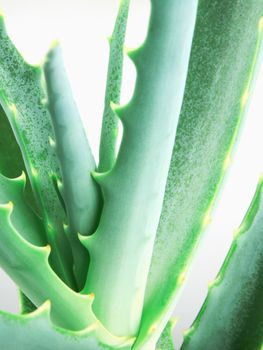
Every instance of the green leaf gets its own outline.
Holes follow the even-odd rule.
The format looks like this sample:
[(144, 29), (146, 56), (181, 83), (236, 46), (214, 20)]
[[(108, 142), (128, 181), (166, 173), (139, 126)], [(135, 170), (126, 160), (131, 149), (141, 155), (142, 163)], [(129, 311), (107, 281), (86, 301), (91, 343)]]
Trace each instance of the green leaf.
[(118, 123), (119, 121), (112, 108), (112, 103), (117, 104), (120, 102), (121, 85), (122, 81), (123, 59), (123, 49), (125, 38), (126, 29), (129, 10), (130, 0), (121, 0), (120, 2), (119, 9), (112, 36), (109, 38), (110, 52), (105, 96), (103, 118), (101, 133), (99, 157), (99, 162), (98, 171), (103, 172), (110, 170), (113, 166), (116, 160), (116, 144), (118, 132)]
[(12, 213), (12, 221), (15, 228), (19, 231), (21, 235), (31, 243), (37, 245), (43, 245), (47, 244), (45, 238), (45, 234), (43, 225), (40, 219), (32, 210), (27, 204), (25, 200), (24, 194), (24, 190), (26, 185), (26, 178), (23, 172), (21, 176), (13, 179), (8, 178), (0, 174), (0, 204), (5, 204), (11, 201), (14, 205), (14, 209)]
[(89, 261), (87, 252), (80, 242), (77, 235), (79, 233), (86, 235), (93, 233), (97, 227), (101, 211), (101, 193), (99, 187), (91, 176), (91, 172), (95, 171), (96, 165), (82, 123), (70, 86), (65, 69), (60, 46), (56, 43), (48, 54), (44, 66), (45, 78), (48, 97), (48, 104), (52, 120), (55, 133), (55, 142), (54, 146), (59, 160), (62, 176), (62, 181), (60, 187), (60, 192), (64, 200), (69, 224), (69, 229), (68, 237), (72, 247), (74, 262), (74, 270), (79, 290), (83, 288), (87, 274), (88, 262)]
[(135, 335), (138, 330), (142, 309), (147, 276), (149, 269), (153, 245), (160, 215), (165, 187), (183, 95), (197, 7), (197, 0), (191, 0), (183, 3), (172, 0), (165, 1), (153, 0), (150, 24), (147, 39), (141, 48), (129, 54), (137, 69), (137, 79), (134, 95), (129, 104), (116, 110), (124, 126), (124, 134), (115, 166), (109, 172), (93, 175), (102, 188), (104, 199), (104, 207), (98, 228), (94, 235), (82, 239), (89, 252), (91, 259), (86, 286), (84, 290), (95, 294), (94, 311), (98, 317), (113, 333), (121, 335)]
[(71, 268), (72, 264), (72, 258), (71, 251), (63, 230), (63, 222), (65, 218), (65, 214), (56, 193), (51, 176), (54, 172), (59, 174), (59, 169), (54, 151), (49, 144), (49, 138), (53, 136), (53, 132), (49, 114), (46, 106), (43, 101), (45, 97), (44, 91), (41, 85), (41, 71), (40, 67), (34, 67), (27, 64), (18, 52), (10, 40), (5, 30), (3, 18), (1, 16), (0, 23), (0, 102), (8, 118), (22, 153), (27, 171), (39, 208), (45, 226), (47, 238), (53, 249), (50, 257), (52, 265), (58, 274), (70, 285), (74, 285), (73, 273)]
[[(14, 178), (20, 175), (22, 171), (26, 172), (21, 152), (18, 145), (8, 120), (4, 111), (0, 105), (0, 169), (0, 173), (11, 178)], [(22, 313), (26, 313), (34, 310), (35, 308), (28, 298), (24, 296), (20, 290), (19, 292), (20, 308)], [(26, 186), (24, 190), (24, 200), (31, 205), (30, 206), (36, 210), (36, 205), (31, 186), (29, 181), (27, 181)]]
[(159, 224), (147, 286), (141, 329), (138, 339), (138, 350), (150, 335), (150, 329), (154, 326), (157, 331), (154, 336), (158, 337), (172, 313), (176, 302), (175, 298), (184, 279), (183, 277), (200, 236), (209, 221), (212, 207), (223, 177), (231, 159), (233, 148), (253, 85), (253, 77), (257, 68), (262, 29), (263, 4), (261, 0), (240, 1), (216, 0), (201, 0), (199, 3), (197, 20), (184, 99), (169, 173), (161, 218)]
[(54, 326), (50, 319), (50, 303), (46, 302), (39, 309), (32, 313), (27, 315), (14, 315), (4, 312), (0, 312), (0, 331), (1, 347), (6, 350), (15, 350), (19, 348), (21, 350), (34, 350), (38, 349), (43, 350), (49, 350), (53, 349), (60, 350), (114, 350), (119, 349), (126, 350), (130, 350), (131, 346), (128, 342), (116, 347), (106, 346), (102, 343), (98, 341), (94, 327), (90, 327), (78, 332), (69, 331), (59, 327)]
[(156, 350), (174, 350), (173, 337), (173, 330), (175, 323), (174, 321), (170, 320), (167, 324), (157, 344)]
[(263, 179), (261, 179), (253, 200), (244, 220), (235, 236), (234, 240), (220, 272), (214, 282), (210, 285), (208, 295), (204, 304), (195, 322), (186, 335), (182, 350), (212, 349), (215, 350), (231, 350), (235, 349), (242, 350), (252, 350), (261, 349), (263, 342), (263, 278), (263, 246), (262, 242), (263, 234)]
[[(48, 258), (50, 253), (50, 246), (40, 247), (32, 244), (26, 240), (14, 226), (12, 220), (12, 215), (15, 210), (19, 211), (11, 201), (9, 204), (0, 204), (0, 265), (29, 299), (37, 306), (43, 304), (46, 300), (50, 300), (52, 306), (50, 315), (53, 323), (67, 329), (77, 331), (82, 330), (88, 327), (93, 327), (95, 336), (99, 341), (112, 346), (119, 346), (128, 341), (130, 344), (135, 340), (127, 337), (117, 337), (111, 334), (100, 322), (93, 313), (92, 306), (94, 295), (85, 295), (77, 293), (70, 289), (55, 273), (51, 268), (48, 262)], [(27, 227), (31, 226), (32, 222), (28, 219)]]
[[(18, 145), (11, 127), (7, 117), (0, 104), (0, 173), (7, 177), (14, 178), (19, 176), (23, 170), (26, 174), (26, 171), (21, 152)], [(30, 182), (26, 182), (25, 195), (27, 201), (34, 210), (37, 210), (35, 201), (30, 184)]]
[(0, 105), (0, 172), (4, 175), (10, 177), (16, 177), (20, 175), (24, 169), (24, 163), (22, 157), (21, 152), (15, 138), (5, 113)]

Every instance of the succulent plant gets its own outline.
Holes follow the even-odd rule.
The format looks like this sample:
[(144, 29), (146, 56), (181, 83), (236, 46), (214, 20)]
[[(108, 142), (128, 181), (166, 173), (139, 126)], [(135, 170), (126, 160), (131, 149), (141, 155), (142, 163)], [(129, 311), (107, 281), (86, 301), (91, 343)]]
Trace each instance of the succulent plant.
[[(28, 64), (17, 50), (7, 34), (2, 17), (0, 25), (0, 131), (0, 265), (20, 288), (21, 314), (0, 313), (0, 341), (2, 349), (82, 349), (169, 350), (174, 348), (172, 338), (173, 321), (172, 314), (184, 281), (184, 277), (201, 235), (206, 227), (237, 139), (239, 129), (248, 107), (262, 54), (263, 0), (151, 0), (151, 12), (147, 36), (142, 46), (126, 53), (135, 65), (137, 77), (132, 99), (124, 106), (119, 105), (121, 87), (125, 36), (130, 0), (121, 0), (113, 34), (109, 40), (110, 52), (98, 165), (94, 160), (64, 67), (60, 44), (53, 44), (42, 65), (34, 66)], [(198, 350), (223, 349), (235, 350), (260, 349), (263, 343), (263, 320), (262, 273), (263, 259), (262, 178), (253, 201), (220, 271), (194, 324), (186, 335), (182, 349)], [(116, 143), (120, 122), (123, 126), (123, 134), (119, 150)]]

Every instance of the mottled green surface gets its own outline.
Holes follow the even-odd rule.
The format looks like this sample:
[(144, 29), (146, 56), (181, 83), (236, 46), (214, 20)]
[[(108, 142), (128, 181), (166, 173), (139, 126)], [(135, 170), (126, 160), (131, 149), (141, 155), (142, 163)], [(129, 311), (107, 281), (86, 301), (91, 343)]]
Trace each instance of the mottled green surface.
[(232, 244), (229, 252), (219, 274), (211, 286), (206, 300), (196, 320), (185, 338), (182, 350), (222, 350), (260, 350), (263, 343), (263, 257), (263, 181), (261, 179), (253, 200), (244, 220), (239, 229)]
[(102, 172), (110, 170), (114, 164), (116, 159), (116, 145), (118, 133), (118, 125), (119, 121), (112, 108), (112, 103), (117, 104), (120, 102), (123, 64), (123, 51), (130, 1), (131, 0), (121, 0), (120, 2), (119, 9), (112, 36), (109, 38), (110, 52), (105, 96), (104, 105), (103, 119), (101, 131), (101, 135), (99, 155), (99, 161), (98, 170)]
[[(16, 140), (13, 132), (7, 117), (0, 104), (0, 173), (5, 176), (12, 178), (20, 176), (23, 170), (26, 174), (26, 171), (21, 152)], [(27, 201), (31, 207), (37, 210), (35, 200), (33, 196), (32, 190), (29, 180), (26, 185), (25, 192), (25, 196)], [(5, 146), (8, 145), (8, 147)]]
[(12, 130), (9, 123), (5, 113), (0, 105), (0, 173), (5, 176), (12, 177), (16, 177), (20, 175), (24, 169), (24, 163), (22, 157), (21, 152), (13, 134)]
[[(87, 219), (85, 210), (79, 210), (79, 204), (87, 200), (85, 177), (93, 184), (90, 173), (95, 167), (81, 124), (74, 119), (77, 114), (72, 96), (61, 65), (61, 60), (52, 50), (46, 68), (46, 79), (50, 110), (56, 119), (54, 125), (60, 131), (54, 135), (41, 80), (41, 69), (26, 64), (6, 35), (2, 21), (0, 28), (0, 100), (11, 124), (21, 150), (38, 205), (39, 219), (24, 202), (25, 177), (10, 179), (0, 175), (0, 265), (37, 307), (50, 298), (51, 303), (50, 320), (45, 310), (43, 314), (16, 316), (0, 313), (0, 340), (5, 349), (15, 349), (19, 345), (22, 350), (41, 348), (101, 350), (101, 342), (109, 349), (153, 350), (162, 332), (156, 349), (173, 350), (170, 317), (178, 290), (200, 234), (209, 221), (212, 205), (222, 178), (229, 164), (233, 145), (252, 90), (254, 73), (257, 67), (263, 23), (263, 2), (258, 0), (240, 1), (200, 0), (185, 94), (178, 129), (177, 124), (182, 102), (196, 14), (197, 0), (167, 0), (163, 2), (152, 0), (151, 17), (147, 39), (141, 47), (129, 54), (136, 67), (137, 79), (133, 99), (125, 106), (112, 109), (111, 101), (119, 101), (123, 57), (122, 53), (129, 1), (123, 0), (112, 37), (100, 155), (100, 171), (93, 176), (102, 188), (104, 205), (100, 223), (94, 235), (87, 237), (90, 232), (83, 223)], [(243, 226), (239, 238), (235, 241), (217, 281), (212, 288), (207, 301), (185, 343), (195, 349), (255, 350), (262, 345), (262, 297), (260, 291), (263, 287), (258, 276), (262, 275), (262, 250), (260, 246), (260, 235), (263, 230), (259, 213), (262, 206), (259, 191)], [(78, 243), (77, 231), (82, 232), (81, 240), (91, 256), (90, 268), (84, 290), (80, 294), (67, 287), (51, 268), (51, 265), (63, 280), (75, 288), (72, 257), (66, 234), (73, 233)], [(119, 153), (115, 164), (115, 153), (117, 116), (122, 120), (124, 131)], [(10, 129), (0, 112), (0, 126), (8, 132), (0, 142), (8, 143), (8, 134), (17, 156), (19, 151)], [(5, 150), (0, 157), (0, 169), (6, 175), (11, 157)], [(89, 166), (83, 170), (85, 152), (78, 154), (78, 141), (82, 150), (89, 152)], [(10, 165), (10, 172), (14, 173), (23, 168), (20, 154), (18, 163)], [(75, 207), (77, 214), (74, 227), (69, 208)], [(55, 141), (62, 172), (54, 148), (50, 144), (51, 138)], [(134, 346), (132, 337), (139, 329), (139, 336)], [(98, 211), (91, 215), (96, 227)], [(66, 211), (69, 217), (69, 227), (62, 226), (66, 221)], [(57, 325), (76, 332), (58, 329)], [(250, 229), (251, 242), (246, 240)], [(240, 263), (240, 256), (244, 256), (245, 262)], [(71, 195), (66, 194), (72, 184)], [(229, 281), (236, 280), (234, 288)]]
[[(14, 178), (21, 175), (22, 171), (26, 172), (21, 152), (17, 143), (14, 135), (5, 113), (0, 105), (0, 173), (5, 176), (12, 178)], [(35, 307), (31, 303), (28, 298), (24, 296), (22, 292), (19, 292), (20, 308), (22, 313), (25, 312), (33, 311)], [(29, 181), (27, 181), (25, 190), (24, 191), (24, 199), (32, 206), (30, 207), (36, 208), (35, 199), (34, 201), (32, 190)], [(8, 147), (5, 146), (8, 145)]]
[(63, 231), (62, 223), (65, 218), (65, 214), (58, 199), (50, 174), (59, 172), (58, 165), (53, 149), (49, 146), (49, 137), (54, 137), (49, 114), (44, 102), (45, 96), (41, 84), (41, 71), (39, 67), (34, 67), (29, 65), (25, 62), (12, 43), (7, 35), (4, 26), (3, 19), (1, 16), (0, 22), (0, 102), (9, 120), (21, 150), (27, 171), (37, 202), (39, 210), (45, 225), (47, 238), (52, 247), (51, 257), (50, 258), (52, 265), (60, 276), (70, 285), (74, 285), (72, 269), (71, 251)]
[(173, 337), (173, 333), (174, 323), (173, 321), (169, 321), (166, 326), (156, 346), (156, 350), (174, 350)]
[(135, 64), (137, 72), (137, 79), (133, 98), (127, 105), (116, 110), (123, 123), (124, 131), (122, 141), (115, 166), (110, 172), (95, 175), (95, 179), (101, 186), (104, 198), (104, 207), (98, 228), (93, 236), (83, 239), (83, 243), (89, 250), (91, 259), (85, 291), (95, 293), (94, 310), (98, 317), (113, 334), (134, 336), (138, 330), (141, 314), (146, 283), (155, 236), (162, 204), (165, 187), (184, 90), (195, 20), (197, 4), (196, 0), (184, 2), (171, 0), (161, 3), (157, 0), (153, 0), (151, 17), (147, 39), (141, 48), (129, 54)]
[(21, 316), (8, 314), (4, 312), (0, 312), (0, 330), (1, 348), (5, 350), (15, 350), (19, 349), (24, 350), (88, 350), (114, 350), (119, 349), (126, 350), (130, 350), (130, 345), (124, 345), (116, 347), (105, 346), (97, 341), (93, 327), (88, 328), (83, 331), (79, 332), (68, 331), (64, 329), (54, 326), (50, 320), (49, 311), (50, 306), (47, 302), (38, 309), (38, 310), (31, 314)]
[(167, 183), (163, 208), (158, 230), (147, 287), (143, 317), (138, 344), (146, 336), (152, 325), (163, 327), (174, 306), (172, 302), (183, 280), (183, 276), (199, 237), (201, 233), (209, 221), (211, 208), (220, 183), (230, 161), (232, 147), (243, 116), (246, 109), (247, 99), (251, 92), (251, 84), (255, 66), (255, 59), (259, 50), (259, 21), (263, 13), (263, 2), (259, 0), (242, 1), (238, 0), (231, 1), (225, 0), (200, 0), (199, 4), (197, 20), (184, 99)]

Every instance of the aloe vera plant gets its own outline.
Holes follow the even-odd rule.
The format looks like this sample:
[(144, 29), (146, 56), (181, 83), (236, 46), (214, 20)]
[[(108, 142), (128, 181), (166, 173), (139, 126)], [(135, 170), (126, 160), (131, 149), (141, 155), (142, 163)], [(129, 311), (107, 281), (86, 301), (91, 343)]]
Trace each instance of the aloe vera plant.
[[(262, 54), (263, 0), (164, 0), (151, 0), (151, 11), (146, 41), (138, 48), (127, 52), (136, 69), (136, 83), (132, 99), (123, 107), (120, 102), (125, 37), (130, 0), (121, 0), (112, 36), (109, 40), (110, 50), (98, 165), (93, 156), (64, 66), (60, 44), (53, 45), (41, 65), (32, 66), (25, 61), (8, 36), (2, 17), (0, 25), (0, 129), (0, 264), (20, 289), (21, 315), (0, 312), (0, 340), (3, 349), (43, 349), (87, 349), (173, 350), (172, 332), (173, 326), (172, 313), (184, 282), (184, 277), (200, 237), (207, 224), (221, 183), (229, 163), (242, 121), (247, 111)], [(254, 199), (220, 272), (193, 326), (186, 335), (182, 349), (206, 350), (215, 349), (259, 349), (263, 343), (262, 254), (262, 179)], [(117, 137), (120, 122), (123, 126), (121, 145), (117, 149)]]

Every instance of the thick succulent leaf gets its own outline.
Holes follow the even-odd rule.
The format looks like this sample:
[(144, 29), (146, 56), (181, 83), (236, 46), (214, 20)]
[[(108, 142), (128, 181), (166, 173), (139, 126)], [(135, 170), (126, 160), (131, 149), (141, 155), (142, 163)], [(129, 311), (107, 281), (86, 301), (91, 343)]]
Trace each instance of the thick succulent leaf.
[[(0, 104), (0, 173), (11, 178), (14, 178), (20, 175), (23, 171), (26, 173), (25, 165), (22, 156), (21, 151), (18, 145), (11, 127), (7, 117), (3, 109)], [(25, 191), (25, 196), (28, 203), (36, 210), (36, 205), (31, 186), (29, 181), (28, 183), (27, 181)]]
[[(16, 140), (13, 132), (9, 122), (5, 113), (0, 105), (0, 173), (11, 178), (14, 178), (20, 175), (22, 171), (26, 172), (21, 152)], [(28, 298), (19, 290), (19, 294), (20, 308), (22, 313), (26, 313), (34, 310), (35, 308)], [(24, 200), (31, 205), (30, 206), (36, 210), (36, 205), (31, 186), (29, 181), (26, 182), (26, 187), (24, 190)], [(45, 235), (41, 238), (45, 239)]]
[[(50, 246), (40, 247), (30, 243), (17, 231), (12, 222), (12, 213), (16, 209), (10, 201), (8, 204), (0, 205), (0, 265), (29, 299), (37, 306), (42, 305), (48, 298), (51, 302), (51, 320), (57, 325), (67, 329), (79, 331), (92, 326), (98, 340), (111, 346), (120, 345), (127, 341), (131, 343), (134, 339), (123, 337), (115, 337), (105, 329), (95, 316), (92, 310), (94, 295), (85, 295), (79, 294), (70, 289), (55, 273), (48, 264), (48, 257), (50, 253)], [(31, 225), (30, 219), (28, 221), (27, 226)]]
[(73, 274), (71, 270), (71, 254), (69, 245), (63, 231), (62, 225), (65, 214), (56, 193), (50, 173), (59, 172), (57, 161), (53, 150), (49, 144), (49, 137), (53, 137), (53, 132), (49, 113), (46, 106), (43, 102), (45, 96), (41, 84), (41, 71), (40, 67), (34, 67), (27, 64), (18, 52), (10, 40), (5, 30), (3, 18), (1, 16), (0, 21), (0, 102), (8, 118), (22, 153), (27, 171), (44, 223), (46, 230), (47, 238), (52, 247), (52, 253), (50, 258), (53, 266), (59, 275), (70, 285), (74, 285), (73, 278)]
[(116, 144), (118, 133), (118, 123), (119, 121), (111, 106), (112, 103), (117, 104), (120, 102), (120, 96), (122, 79), (123, 61), (123, 49), (125, 38), (126, 29), (129, 10), (130, 0), (120, 0), (119, 9), (114, 28), (112, 36), (109, 38), (110, 52), (105, 96), (103, 118), (101, 133), (99, 156), (99, 162), (98, 169), (101, 173), (110, 170), (114, 165), (116, 158)]
[(65, 204), (69, 226), (69, 238), (73, 252), (74, 266), (74, 270), (79, 289), (82, 289), (86, 278), (88, 265), (88, 253), (79, 241), (77, 234), (87, 235), (94, 232), (97, 226), (101, 211), (101, 193), (99, 187), (91, 176), (91, 172), (95, 170), (96, 166), (74, 98), (70, 86), (65, 69), (60, 46), (56, 43), (47, 55), (44, 67), (45, 77), (48, 99), (48, 104), (55, 133), (55, 146), (60, 165), (62, 176), (62, 181), (59, 189)]
[(156, 350), (174, 350), (173, 337), (173, 330), (175, 323), (174, 321), (170, 320), (167, 324), (159, 340), (158, 341), (156, 348)]
[(130, 344), (124, 344), (116, 347), (106, 346), (97, 340), (93, 325), (79, 332), (70, 331), (54, 326), (50, 319), (50, 303), (46, 302), (39, 309), (32, 313), (27, 315), (14, 315), (3, 312), (0, 312), (0, 336), (2, 349), (9, 350), (15, 350), (19, 348), (21, 350), (34, 350), (38, 349), (43, 350), (49, 350), (53, 349), (60, 350), (113, 350), (117, 349), (128, 350), (131, 348)]
[(178, 288), (182, 283), (184, 273), (188, 266), (192, 254), (201, 233), (209, 221), (211, 209), (221, 181), (229, 163), (235, 141), (247, 104), (253, 85), (253, 75), (257, 67), (258, 57), (261, 39), (263, 4), (261, 0), (240, 1), (216, 0), (200, 0), (199, 5), (196, 26), (184, 99), (169, 173), (161, 218), (159, 224), (147, 286), (143, 316), (137, 348), (141, 349), (141, 344), (148, 336), (152, 326), (160, 330), (155, 333), (157, 338), (173, 312), (175, 297), (178, 292)]
[(12, 179), (6, 177), (0, 174), (0, 204), (5, 204), (11, 201), (15, 207), (12, 213), (12, 221), (14, 226), (20, 233), (23, 237), (31, 243), (39, 246), (47, 244), (45, 237), (45, 233), (43, 225), (40, 219), (32, 210), (27, 204), (25, 200), (24, 194), (24, 190), (26, 185), (26, 178), (24, 172), (20, 177)]
[(83, 244), (88, 248), (91, 258), (87, 281), (85, 290), (95, 294), (94, 310), (98, 317), (113, 333), (121, 335), (135, 335), (138, 330), (142, 309), (145, 287), (151, 258), (153, 245), (160, 215), (165, 187), (183, 95), (197, 7), (197, 0), (183, 1), (168, 0), (164, 2), (153, 0), (151, 17), (147, 39), (141, 48), (129, 54), (137, 69), (137, 78), (134, 96), (129, 104), (116, 110), (124, 125), (124, 134), (115, 166), (110, 172), (93, 175), (101, 186), (104, 197), (104, 205), (99, 227), (93, 236), (83, 238)]
[(261, 349), (263, 342), (263, 278), (263, 179), (261, 179), (253, 200), (244, 220), (236, 234), (229, 252), (221, 269), (215, 281), (210, 284), (208, 296), (195, 322), (186, 335), (182, 350), (197, 350), (201, 349), (226, 350), (252, 350)]
[(15, 177), (19, 176), (24, 168), (24, 164), (20, 150), (12, 130), (5, 113), (0, 105), (0, 172), (6, 176), (11, 177)]

